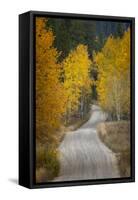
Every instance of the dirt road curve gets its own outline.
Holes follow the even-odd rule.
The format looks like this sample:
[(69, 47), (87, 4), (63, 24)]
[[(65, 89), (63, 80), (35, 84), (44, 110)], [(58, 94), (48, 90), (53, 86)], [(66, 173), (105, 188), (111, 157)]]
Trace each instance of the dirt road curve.
[(112, 151), (103, 144), (99, 138), (97, 132), (96, 127), (97, 123), (104, 121), (106, 118), (106, 116), (98, 106), (94, 105), (93, 104), (91, 111), (91, 116), (89, 120), (82, 126), (78, 129), (78, 130), (67, 133), (59, 148), (60, 154), (61, 152), (60, 160), (60, 164), (61, 166), (59, 176), (53, 181), (63, 181), (76, 180), (97, 179), (112, 178), (119, 177), (119, 174), (117, 166), (117, 162), (115, 156)]

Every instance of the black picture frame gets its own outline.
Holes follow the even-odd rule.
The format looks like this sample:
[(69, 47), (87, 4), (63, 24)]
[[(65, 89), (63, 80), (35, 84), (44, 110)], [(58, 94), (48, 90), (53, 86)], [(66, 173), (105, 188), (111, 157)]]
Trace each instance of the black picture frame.
[[(30, 11), (19, 15), (19, 184), (28, 188), (45, 188), (50, 187), (71, 186), (86, 185), (101, 184), (118, 183), (135, 182), (135, 18), (129, 17), (102, 16), (98, 15), (75, 14), (65, 13), (43, 12), (35, 11)], [(35, 183), (35, 25), (34, 20), (36, 16), (44, 16), (66, 18), (93, 20), (93, 19), (97, 20), (116, 21), (124, 22), (125, 21), (131, 23), (131, 176), (127, 178), (122, 178), (106, 179), (74, 181), (54, 182), (50, 182), (41, 184)]]

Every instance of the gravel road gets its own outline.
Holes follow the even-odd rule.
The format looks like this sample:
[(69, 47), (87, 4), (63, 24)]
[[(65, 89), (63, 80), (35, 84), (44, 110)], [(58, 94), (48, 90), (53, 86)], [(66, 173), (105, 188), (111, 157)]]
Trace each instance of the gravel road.
[(56, 181), (62, 181), (79, 180), (96, 179), (115, 178), (120, 176), (118, 170), (116, 158), (113, 152), (107, 147), (103, 144), (99, 137), (97, 132), (96, 127), (97, 124), (106, 120), (106, 115), (98, 106), (94, 105), (93, 105), (91, 109), (91, 116), (90, 118), (85, 124), (75, 131), (68, 132), (61, 143), (59, 147), (60, 155), (60, 172), (58, 177), (53, 180)]

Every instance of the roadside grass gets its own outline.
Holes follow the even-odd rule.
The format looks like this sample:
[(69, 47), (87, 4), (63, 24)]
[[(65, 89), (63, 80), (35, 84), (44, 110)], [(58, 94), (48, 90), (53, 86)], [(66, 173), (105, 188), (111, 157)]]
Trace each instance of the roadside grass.
[(130, 122), (128, 121), (120, 121), (116, 122), (108, 122), (100, 123), (97, 127), (99, 135), (101, 139), (116, 155), (120, 172), (120, 176), (123, 177), (129, 177), (130, 175)]
[[(60, 130), (55, 131), (55, 134), (53, 135), (46, 135), (45, 132), (45, 128), (41, 129), (41, 134), (37, 134), (36, 143), (36, 182), (39, 183), (45, 182), (47, 181), (51, 181), (56, 177), (58, 176), (60, 168), (59, 157), (60, 155), (58, 149), (59, 144), (61, 143), (65, 136), (67, 132), (73, 131), (79, 128), (89, 119), (90, 115), (90, 113), (89, 113), (82, 119), (76, 119), (71, 122), (65, 126), (66, 125), (61, 126), (60, 129)], [(40, 129), (36, 132), (39, 132), (40, 133)]]
[(61, 127), (60, 130), (55, 130), (55, 132), (54, 134), (50, 134), (46, 133), (45, 128), (44, 126), (42, 130), (42, 128), (36, 131), (40, 133), (38, 135), (36, 138), (36, 181), (37, 183), (46, 182), (54, 179), (58, 175), (60, 167), (59, 158), (58, 145), (59, 147), (60, 142), (64, 136), (64, 127)]
[(58, 175), (59, 171), (59, 165), (58, 156), (59, 158), (58, 152), (56, 148), (51, 146), (48, 147), (41, 144), (41, 145), (39, 144), (36, 149), (36, 182), (40, 183), (41, 182), (45, 182), (51, 180)]

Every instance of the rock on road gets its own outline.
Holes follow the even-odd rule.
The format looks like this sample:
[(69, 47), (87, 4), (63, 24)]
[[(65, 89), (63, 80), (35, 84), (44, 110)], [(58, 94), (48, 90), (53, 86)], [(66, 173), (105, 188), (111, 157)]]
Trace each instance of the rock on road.
[(60, 155), (60, 169), (59, 176), (53, 180), (56, 181), (63, 181), (78, 180), (97, 179), (112, 178), (116, 178), (120, 176), (118, 170), (116, 158), (114, 154), (108, 147), (103, 144), (99, 137), (96, 129), (96, 125), (106, 119), (106, 114), (101, 110), (99, 106), (93, 105), (91, 109), (91, 116), (90, 118), (85, 124), (75, 131), (68, 132), (65, 136), (59, 147)]

